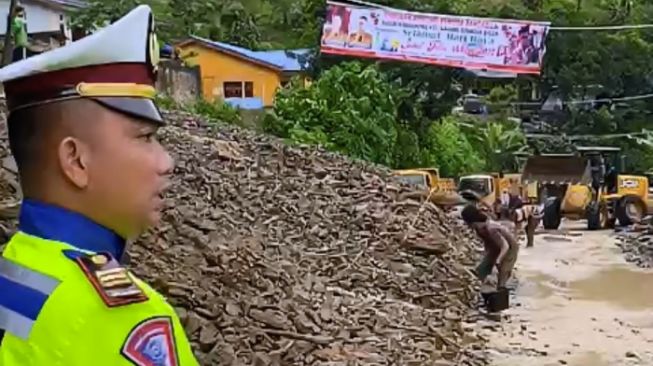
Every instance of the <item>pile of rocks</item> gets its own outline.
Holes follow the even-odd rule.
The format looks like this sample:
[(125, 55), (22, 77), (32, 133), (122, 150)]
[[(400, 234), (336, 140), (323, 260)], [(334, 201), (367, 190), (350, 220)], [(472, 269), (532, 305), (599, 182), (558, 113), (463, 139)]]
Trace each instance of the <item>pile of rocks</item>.
[(161, 130), (161, 139), (176, 160), (176, 168), (162, 224), (131, 245), (129, 253), (132, 269), (165, 295), (176, 308), (202, 365), (343, 365), (347, 364), (406, 365), (482, 365), (486, 362), (476, 356), (484, 341), (474, 334), (469, 322), (474, 321), (478, 286), (469, 270), (478, 256), (478, 247), (471, 241), (471, 233), (433, 204), (397, 198), (409, 190), (393, 182), (387, 169), (344, 158), (312, 147), (291, 147), (272, 138), (225, 126), (213, 128), (197, 117), (178, 112), (166, 114), (172, 125)]
[(0, 101), (0, 132), (0, 249), (4, 243), (6, 243), (15, 230), (17, 225), (17, 218), (19, 210), (19, 204), (22, 195), (19, 184), (17, 170), (14, 159), (10, 156), (7, 130), (5, 108), (4, 101)]
[(634, 263), (638, 266), (644, 268), (653, 268), (653, 227), (649, 225), (650, 226), (635, 227), (628, 230), (621, 231), (619, 236), (617, 238), (617, 246), (620, 247), (625, 256), (625, 259), (629, 262)]

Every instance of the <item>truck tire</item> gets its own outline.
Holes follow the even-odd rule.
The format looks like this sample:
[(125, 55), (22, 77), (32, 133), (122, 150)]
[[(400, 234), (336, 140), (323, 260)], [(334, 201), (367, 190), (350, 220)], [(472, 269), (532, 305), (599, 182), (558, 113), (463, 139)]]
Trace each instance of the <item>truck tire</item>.
[(598, 230), (602, 229), (605, 223), (602, 214), (605, 214), (601, 209), (599, 202), (590, 202), (586, 209), (586, 214), (587, 224), (588, 230)]
[(543, 225), (545, 229), (552, 230), (558, 229), (560, 225), (561, 221), (560, 203), (560, 199), (556, 197), (551, 197), (546, 200), (544, 207)]
[(605, 228), (610, 229), (614, 229), (617, 220), (616, 215), (616, 208), (619, 202), (615, 201), (608, 201), (605, 207), (606, 217), (606, 221)]
[(616, 210), (616, 216), (618, 220), (620, 225), (625, 226), (631, 225), (642, 220), (645, 215), (645, 210), (643, 205), (641, 201), (638, 197), (630, 196), (625, 196), (618, 202)]

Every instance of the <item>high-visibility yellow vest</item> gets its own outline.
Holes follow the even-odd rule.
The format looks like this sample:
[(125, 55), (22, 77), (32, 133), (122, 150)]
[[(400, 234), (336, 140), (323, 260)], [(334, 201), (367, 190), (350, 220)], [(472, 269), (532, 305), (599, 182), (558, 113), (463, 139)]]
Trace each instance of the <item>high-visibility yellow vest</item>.
[[(0, 344), (0, 366), (134, 366), (194, 366), (198, 364), (192, 352), (183, 328), (174, 310), (159, 293), (128, 272), (128, 276), (147, 298), (143, 301), (110, 307), (98, 289), (76, 259), (81, 257), (88, 258), (87, 252), (64, 242), (43, 239), (23, 232), (19, 232), (13, 236), (0, 257), (0, 332), (4, 332)], [(110, 281), (117, 278), (109, 272), (103, 278)]]

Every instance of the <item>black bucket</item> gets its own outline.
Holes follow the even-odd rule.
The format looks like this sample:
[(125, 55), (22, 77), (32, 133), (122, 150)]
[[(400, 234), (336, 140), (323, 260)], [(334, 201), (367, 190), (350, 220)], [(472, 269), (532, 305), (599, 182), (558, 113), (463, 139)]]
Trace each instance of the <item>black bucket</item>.
[(497, 291), (485, 293), (481, 294), (483, 298), (486, 307), (489, 312), (498, 312), (509, 308), (509, 290), (506, 288), (502, 288)]

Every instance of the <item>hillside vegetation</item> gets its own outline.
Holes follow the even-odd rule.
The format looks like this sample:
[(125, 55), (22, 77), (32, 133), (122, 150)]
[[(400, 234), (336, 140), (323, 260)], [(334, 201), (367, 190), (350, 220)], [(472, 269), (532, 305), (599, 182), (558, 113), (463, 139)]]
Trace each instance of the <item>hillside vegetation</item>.
[[(453, 108), (471, 79), (461, 70), (423, 65), (392, 62), (379, 63), (338, 57), (321, 57), (315, 51), (311, 72), (316, 82), (307, 89), (295, 86), (281, 92), (274, 113), (266, 122), (267, 131), (293, 141), (319, 143), (330, 149), (393, 167), (440, 165), (447, 176), (481, 170), (516, 169), (512, 153), (521, 150), (558, 151), (571, 145), (565, 138), (527, 141), (518, 125), (506, 118), (516, 113), (513, 109), (503, 107), (486, 122), (450, 114)], [(653, 29), (637, 29), (621, 31), (550, 31), (543, 73), (539, 78), (520, 78), (497, 85), (486, 98), (494, 105), (523, 100), (524, 94), (517, 92), (530, 82), (545, 96), (554, 89), (567, 101), (585, 98), (592, 95), (607, 99), (652, 93), (653, 89)], [(256, 49), (316, 47), (325, 6), (321, 0), (184, 0), (150, 0), (158, 20), (160, 34), (165, 41), (172, 42), (193, 34)], [(638, 0), (517, 1), (479, 0), (445, 1), (437, 0), (378, 0), (380, 4), (417, 11), (551, 21), (554, 26), (579, 26), (653, 23), (653, 4)], [(561, 122), (549, 127), (550, 134), (606, 134), (639, 132), (648, 126), (653, 98), (623, 102), (568, 105)], [(629, 158), (631, 169), (642, 171), (653, 167), (653, 139), (646, 135), (608, 139), (584, 139), (574, 143), (615, 145), (623, 147)], [(85, 26), (118, 16), (136, 4), (133, 0), (93, 1), (91, 7), (76, 17), (76, 22)]]

